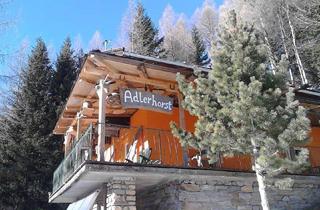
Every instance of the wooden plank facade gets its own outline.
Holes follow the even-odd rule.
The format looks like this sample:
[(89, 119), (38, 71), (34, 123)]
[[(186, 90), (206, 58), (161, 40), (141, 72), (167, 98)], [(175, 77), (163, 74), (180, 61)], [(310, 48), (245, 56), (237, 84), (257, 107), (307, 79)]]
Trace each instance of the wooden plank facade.
[[(142, 56), (126, 53), (122, 51), (102, 52), (91, 52), (86, 58), (80, 73), (54, 130), (55, 134), (65, 135), (65, 144), (66, 160), (77, 145), (82, 133), (91, 125), (94, 127), (90, 139), (89, 153), (83, 160), (87, 159), (112, 162), (128, 162), (127, 158), (131, 148), (135, 150), (132, 162), (139, 162), (140, 155), (147, 149), (151, 149), (150, 163), (160, 164), (169, 167), (195, 167), (216, 168), (240, 171), (251, 171), (251, 157), (245, 155), (228, 158), (221, 156), (220, 162), (210, 166), (204, 154), (200, 165), (195, 158), (197, 154), (201, 156), (198, 151), (192, 148), (183, 148), (179, 142), (171, 133), (169, 123), (173, 121), (190, 132), (194, 131), (194, 125), (196, 118), (181, 108), (180, 101), (181, 97), (176, 80), (177, 72), (184, 75), (192, 82), (194, 67)], [(120, 92), (126, 88), (144, 91), (172, 98), (174, 108), (172, 113), (165, 113), (154, 110), (146, 110), (142, 108), (124, 108), (121, 103)], [(320, 168), (320, 125), (314, 125), (311, 132), (311, 141), (306, 146), (310, 152), (310, 162), (313, 168)], [(105, 95), (103, 99), (97, 95), (99, 88), (103, 89)], [(75, 158), (81, 156), (83, 147), (76, 151)], [(303, 104), (307, 107), (313, 104), (303, 100)], [(105, 111), (101, 109), (100, 104), (104, 104)], [(314, 110), (320, 107), (315, 105)], [(100, 118), (103, 113), (104, 120)]]

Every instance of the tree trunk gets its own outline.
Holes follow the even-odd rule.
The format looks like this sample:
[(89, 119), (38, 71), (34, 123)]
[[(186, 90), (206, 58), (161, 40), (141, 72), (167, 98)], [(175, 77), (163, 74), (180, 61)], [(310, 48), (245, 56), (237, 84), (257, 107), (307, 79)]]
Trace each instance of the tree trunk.
[[(287, 60), (289, 61), (289, 55), (285, 41), (286, 41), (285, 38), (286, 37), (285, 33), (284, 26), (282, 18), (279, 14), (278, 12), (278, 15), (279, 25), (281, 33), (281, 37), (283, 45), (283, 46)], [(289, 74), (292, 85), (294, 85), (294, 80), (291, 68), (290, 67), (289, 65)], [(301, 79), (303, 80), (302, 73), (301, 75)]]
[[(261, 201), (261, 205), (263, 210), (270, 210), (269, 204), (266, 192), (265, 177), (263, 174), (263, 170), (259, 164), (258, 165), (257, 159), (259, 158), (260, 154), (260, 149), (256, 142), (254, 138), (251, 137), (251, 143), (253, 147), (254, 166), (254, 169), (256, 173), (256, 176), (258, 184)], [(255, 131), (253, 123), (253, 120), (251, 120), (253, 129), (253, 131)]]
[(269, 204), (266, 191), (265, 178), (261, 173), (261, 171), (260, 167), (255, 160), (255, 168), (256, 176), (258, 184), (259, 190), (261, 201), (261, 205), (263, 210), (270, 210)]
[(292, 24), (289, 13), (289, 6), (287, 2), (286, 5), (286, 13), (288, 21), (289, 26), (290, 28), (292, 39), (293, 48), (296, 59), (298, 66), (298, 68), (301, 73), (303, 78), (302, 83), (303, 84), (308, 84), (308, 83), (305, 72), (302, 62), (300, 58), (300, 57), (296, 44), (296, 38), (293, 24)]

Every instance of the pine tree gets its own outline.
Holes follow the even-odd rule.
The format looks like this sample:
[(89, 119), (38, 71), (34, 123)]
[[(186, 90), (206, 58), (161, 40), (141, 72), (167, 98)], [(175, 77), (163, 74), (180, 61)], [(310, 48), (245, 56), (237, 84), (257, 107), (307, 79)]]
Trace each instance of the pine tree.
[[(20, 131), (21, 127), (19, 123), (16, 122), (16, 119), (20, 116), (20, 112), (16, 106), (12, 106), (17, 109), (14, 114), (5, 110), (5, 112), (1, 113), (0, 140), (0, 180), (1, 178), (0, 187), (0, 210), (11, 209), (17, 209), (17, 208), (24, 199), (23, 195), (22, 197), (23, 191), (19, 189), (23, 189), (23, 173), (24, 173), (22, 165), (17, 163), (23, 159), (20, 156), (19, 148), (19, 144), (21, 141)], [(16, 130), (11, 130), (14, 128)]]
[(164, 52), (162, 48), (163, 38), (159, 38), (158, 35), (158, 31), (154, 26), (152, 22), (150, 17), (147, 15), (143, 6), (141, 3), (138, 3), (136, 10), (136, 13), (134, 19), (132, 31), (131, 30), (130, 36), (131, 48), (133, 52), (139, 54), (149, 56), (162, 56)]
[(308, 152), (305, 148), (291, 160), (287, 154), (290, 147), (300, 145), (308, 139), (308, 133), (310, 129), (310, 123), (306, 115), (306, 111), (294, 99), (293, 89), (287, 89), (285, 75), (287, 66), (284, 60), (277, 65), (275, 74), (271, 73), (266, 46), (261, 40), (252, 26), (242, 25), (237, 22), (235, 13), (232, 13), (227, 25), (221, 29), (217, 46), (213, 53), (213, 68), (206, 77), (200, 73), (194, 82), (188, 84), (182, 77), (178, 76), (179, 87), (184, 96), (184, 107), (192, 114), (198, 117), (195, 127), (195, 132), (191, 133), (178, 128), (175, 124), (171, 125), (175, 136), (181, 139), (182, 145), (189, 145), (199, 149), (206, 149), (212, 162), (217, 161), (217, 155), (232, 156), (238, 154), (250, 154), (254, 158), (253, 169), (256, 173), (263, 210), (270, 209), (266, 193), (266, 178), (285, 172), (291, 172), (305, 169)]
[(194, 26), (192, 29), (192, 39), (194, 47), (194, 59), (193, 63), (197, 65), (202, 66), (206, 65), (210, 63), (210, 60), (207, 52), (203, 41), (197, 28)]
[(83, 50), (84, 49), (78, 49), (80, 50), (76, 51), (75, 55), (76, 69), (75, 75), (77, 76), (79, 73), (81, 68), (84, 61), (84, 58), (85, 54)]
[[(81, 58), (75, 57), (71, 45), (71, 41), (69, 37), (65, 39), (65, 41), (57, 58), (56, 65), (56, 69), (54, 73), (54, 96), (56, 99), (56, 103), (59, 108), (58, 108), (60, 111), (70, 93), (72, 87), (76, 78), (78, 66)], [(80, 56), (82, 55), (78, 55), (76, 56)]]
[(6, 176), (5, 182), (1, 181), (0, 185), (6, 190), (0, 193), (12, 193), (9, 199), (4, 200), (7, 196), (1, 197), (1, 202), (10, 209), (10, 207), (14, 209), (57, 209), (48, 203), (48, 193), (52, 188), (52, 174), (62, 156), (59, 148), (61, 143), (51, 135), (56, 119), (56, 109), (52, 95), (52, 79), (53, 71), (48, 56), (48, 52), (44, 42), (40, 38), (33, 49), (28, 61), (28, 65), (21, 71), (20, 80), (15, 89), (10, 106), (9, 110), (5, 113), (0, 130), (1, 140), (5, 139), (0, 149), (4, 149), (1, 156), (1, 168), (5, 169), (4, 173)]

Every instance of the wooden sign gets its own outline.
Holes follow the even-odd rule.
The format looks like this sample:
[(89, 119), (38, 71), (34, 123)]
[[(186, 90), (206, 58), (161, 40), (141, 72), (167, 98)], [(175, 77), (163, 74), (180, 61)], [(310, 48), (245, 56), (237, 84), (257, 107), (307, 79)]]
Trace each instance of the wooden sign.
[(173, 109), (173, 100), (171, 97), (159, 95), (160, 94), (155, 94), (151, 92), (140, 91), (135, 89), (122, 89), (120, 92), (121, 103), (124, 109), (125, 108), (136, 108), (147, 109), (162, 112), (171, 113)]

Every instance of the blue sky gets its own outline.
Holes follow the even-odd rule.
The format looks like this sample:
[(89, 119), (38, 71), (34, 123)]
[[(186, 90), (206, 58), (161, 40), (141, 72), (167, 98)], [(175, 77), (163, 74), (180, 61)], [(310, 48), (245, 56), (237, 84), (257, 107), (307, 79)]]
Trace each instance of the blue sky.
[[(1, 35), (1, 40), (5, 43), (0, 43), (1, 46), (5, 46), (9, 51), (13, 51), (18, 48), (23, 40), (27, 40), (31, 46), (38, 37), (42, 37), (55, 54), (58, 52), (64, 39), (69, 36), (73, 39), (79, 34), (85, 47), (96, 30), (99, 30), (105, 39), (116, 41), (122, 16), (126, 10), (128, 2), (127, 0), (45, 0), (13, 0), (8, 10), (10, 15), (16, 22), (13, 27), (3, 35)], [(148, 14), (157, 26), (158, 21), (161, 16), (163, 11), (168, 3), (172, 6), (176, 13), (184, 13), (189, 17), (192, 15), (196, 8), (202, 6), (203, 0), (142, 0), (142, 3), (145, 7)], [(223, 0), (215, 0), (215, 5), (220, 5)]]

